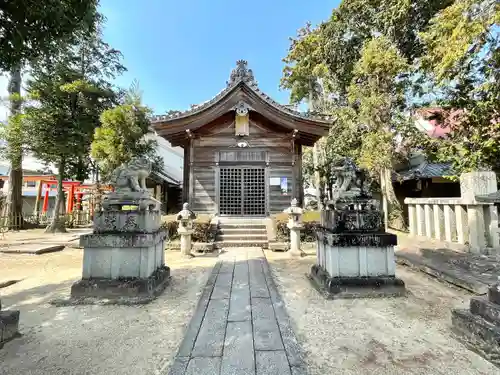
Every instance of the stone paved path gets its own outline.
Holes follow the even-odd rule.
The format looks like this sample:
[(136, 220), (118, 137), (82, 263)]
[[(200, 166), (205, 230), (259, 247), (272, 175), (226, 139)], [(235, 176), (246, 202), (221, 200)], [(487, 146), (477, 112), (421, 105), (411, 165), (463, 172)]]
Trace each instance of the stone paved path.
[(214, 268), (201, 297), (172, 366), (168, 374), (173, 375), (302, 375), (306, 373), (302, 352), (291, 327), (289, 319), (272, 278), (266, 258), (260, 248), (234, 248), (221, 255), (221, 259)]

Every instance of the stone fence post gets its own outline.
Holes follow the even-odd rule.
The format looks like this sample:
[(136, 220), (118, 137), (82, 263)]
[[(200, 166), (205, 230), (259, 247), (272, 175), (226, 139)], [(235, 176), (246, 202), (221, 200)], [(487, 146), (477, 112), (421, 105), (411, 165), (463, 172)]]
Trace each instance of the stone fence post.
[(441, 241), (456, 242), (463, 245), (468, 244), (470, 251), (474, 253), (479, 253), (487, 247), (498, 248), (500, 244), (498, 210), (495, 204), (500, 203), (500, 193), (497, 189), (496, 174), (490, 171), (478, 171), (461, 174), (460, 179), (461, 198), (406, 198), (405, 202), (408, 206), (409, 224), (410, 234), (429, 238), (433, 238)]
[(291, 206), (283, 211), (287, 213), (289, 218), (287, 226), (290, 230), (290, 249), (288, 250), (288, 254), (295, 257), (299, 257), (303, 255), (301, 248), (300, 232), (303, 227), (302, 220), (302, 216), (303, 212), (302, 208), (298, 207), (297, 199), (294, 198), (291, 202)]
[[(496, 194), (498, 199), (497, 181), (495, 172), (489, 171), (477, 171), (473, 172), (465, 173), (460, 176), (460, 184), (461, 196), (467, 205), (467, 212), (469, 235), (469, 244), (472, 250), (476, 252), (487, 246), (496, 247), (500, 246), (498, 214), (497, 207), (493, 204), (495, 201), (494, 197)], [(486, 206), (485, 203), (491, 203)]]
[(181, 238), (181, 253), (185, 256), (191, 257), (192, 242), (191, 238), (193, 231), (193, 222), (196, 217), (195, 213), (190, 210), (188, 203), (183, 203), (183, 209), (177, 214), (178, 228), (178, 233)]

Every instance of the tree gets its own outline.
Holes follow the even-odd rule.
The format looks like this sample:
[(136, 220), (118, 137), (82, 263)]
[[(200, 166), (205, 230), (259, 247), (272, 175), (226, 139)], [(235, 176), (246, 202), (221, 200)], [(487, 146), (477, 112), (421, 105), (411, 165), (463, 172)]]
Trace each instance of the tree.
[[(338, 156), (349, 156), (381, 177), (384, 194), (390, 203), (388, 208), (395, 212), (390, 216), (401, 226), (401, 213), (392, 188), (392, 162), (403, 155), (401, 146), (410, 147), (419, 139), (408, 115), (411, 111), (412, 101), (407, 99), (412, 95), (410, 76), (419, 89), (423, 80), (413, 67), (423, 52), (423, 45), (419, 33), (427, 28), (434, 15), (451, 4), (453, 0), (419, 0), (415, 1), (399, 0), (344, 0), (327, 21), (312, 30), (309, 25), (299, 31), (297, 38), (292, 39), (281, 82), (282, 87), (291, 90), (290, 100), (295, 103), (302, 101), (314, 102), (312, 106), (314, 110), (326, 111), (336, 119), (330, 135), (322, 143), (318, 169), (324, 180), (329, 180), (329, 164)], [(397, 135), (405, 137), (405, 142), (396, 142)]]
[(138, 83), (135, 80), (130, 89), (126, 94), (122, 104), (118, 105), (103, 112), (101, 116), (101, 126), (95, 129), (94, 137), (91, 148), (91, 152), (92, 158), (96, 160), (102, 173), (104, 180), (109, 180), (113, 171), (119, 166), (128, 162), (135, 156), (146, 156), (153, 161), (153, 170), (161, 169), (163, 162), (156, 154), (156, 141), (147, 137), (150, 132), (150, 118), (151, 110), (141, 104), (142, 96)]
[(9, 217), (20, 218), (19, 227), (23, 227), (22, 212), (22, 172), (23, 144), (19, 131), (22, 124), (19, 120), (21, 108), (21, 73), (23, 66), (36, 60), (42, 56), (47, 56), (53, 54), (64, 44), (71, 43), (74, 31), (85, 26), (90, 32), (100, 16), (97, 12), (98, 0), (48, 0), (44, 1), (30, 0), (23, 1), (3, 1), (0, 5), (0, 71), (9, 72), (10, 76), (8, 90), (11, 100), (10, 111), (12, 118), (7, 123), (14, 128), (5, 131), (9, 159), (11, 166), (9, 178), (9, 189), (6, 206)]
[(458, 174), (475, 169), (492, 169), (500, 172), (500, 84), (500, 35), (497, 28), (500, 23), (500, 6), (498, 2), (487, 0), (480, 1), (462, 0), (456, 2), (436, 15), (431, 21), (430, 27), (420, 35), (427, 50), (421, 61), (423, 72), (429, 75), (435, 83), (435, 87), (443, 92), (442, 105), (449, 109), (444, 125), (450, 127), (451, 133), (447, 139), (438, 141), (438, 157), (443, 160), (452, 161), (454, 172)]
[(70, 170), (71, 162), (84, 160), (89, 153), (93, 132), (98, 125), (100, 114), (114, 103), (115, 95), (112, 85), (108, 80), (113, 78), (125, 69), (120, 62), (121, 54), (102, 41), (98, 33), (87, 35), (81, 35), (78, 45), (69, 47), (55, 56), (46, 59), (33, 66), (32, 77), (28, 82), (28, 91), (35, 102), (26, 109), (26, 122), (31, 136), (29, 147), (36, 157), (47, 163), (55, 163), (58, 169), (58, 189), (53, 219), (47, 230), (48, 232), (65, 231), (64, 226), (65, 220), (60, 218), (65, 212), (64, 195), (62, 183)]

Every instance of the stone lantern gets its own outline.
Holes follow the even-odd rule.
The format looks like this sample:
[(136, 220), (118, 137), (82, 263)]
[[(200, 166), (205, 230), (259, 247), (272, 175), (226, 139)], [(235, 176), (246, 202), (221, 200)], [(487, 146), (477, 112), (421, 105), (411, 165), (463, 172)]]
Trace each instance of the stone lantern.
[(297, 199), (294, 198), (291, 202), (291, 206), (283, 211), (288, 215), (289, 218), (287, 226), (290, 230), (290, 248), (288, 252), (291, 256), (302, 256), (303, 253), (301, 249), (300, 236), (300, 232), (303, 227), (302, 221), (303, 209), (297, 206)]
[(186, 256), (191, 256), (191, 249), (192, 247), (191, 238), (193, 231), (193, 222), (196, 218), (196, 214), (189, 209), (189, 204), (184, 202), (182, 211), (179, 212), (176, 218), (179, 224), (178, 227), (178, 233), (181, 237), (181, 253)]

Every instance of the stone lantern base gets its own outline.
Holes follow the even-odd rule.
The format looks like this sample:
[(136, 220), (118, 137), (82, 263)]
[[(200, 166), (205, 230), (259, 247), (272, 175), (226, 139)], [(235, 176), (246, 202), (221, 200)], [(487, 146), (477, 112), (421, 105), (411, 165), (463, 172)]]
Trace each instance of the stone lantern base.
[(471, 297), (469, 309), (458, 309), (452, 310), (452, 325), (454, 330), (469, 348), (479, 353), (484, 356), (489, 360), (500, 366), (500, 293), (499, 288), (500, 283), (489, 287), (488, 296)]
[(319, 230), (317, 234), (317, 264), (312, 266), (309, 278), (315, 287), (328, 299), (336, 299), (343, 298), (347, 299), (358, 298), (393, 297), (406, 295), (404, 281), (395, 277), (394, 247), (397, 240), (396, 236), (388, 233), (345, 233), (339, 234), (331, 233), (325, 230)]

